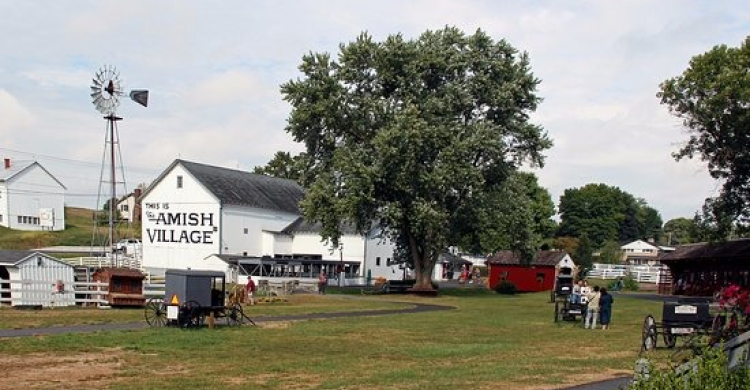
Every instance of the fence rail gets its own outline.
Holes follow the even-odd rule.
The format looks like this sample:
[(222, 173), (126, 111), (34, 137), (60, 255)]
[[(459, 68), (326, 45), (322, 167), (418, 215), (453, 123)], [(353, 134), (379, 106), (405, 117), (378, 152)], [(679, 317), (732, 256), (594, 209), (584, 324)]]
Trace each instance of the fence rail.
[(620, 265), (595, 263), (592, 268), (588, 273), (588, 277), (600, 279), (615, 279), (622, 277), (630, 276), (636, 281), (642, 283), (649, 283), (658, 284), (662, 275), (663, 266), (628, 265)]
[[(76, 282), (67, 284), (58, 289), (57, 285), (44, 280), (16, 280), (0, 279), (0, 304), (10, 304), (14, 306), (28, 305), (57, 306), (94, 304), (98, 306), (108, 305), (109, 284), (105, 283), (93, 282)], [(164, 283), (143, 283), (143, 296), (147, 298), (164, 296), (165, 287)]]

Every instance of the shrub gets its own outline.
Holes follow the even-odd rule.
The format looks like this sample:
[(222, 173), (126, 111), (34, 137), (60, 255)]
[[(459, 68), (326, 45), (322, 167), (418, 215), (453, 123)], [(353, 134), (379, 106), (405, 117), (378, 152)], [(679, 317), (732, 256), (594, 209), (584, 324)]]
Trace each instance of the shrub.
[(680, 368), (663, 372), (654, 371), (653, 364), (648, 367), (649, 375), (645, 377), (637, 375), (635, 383), (630, 386), (627, 390), (670, 390), (674, 389), (689, 390), (719, 389), (724, 390), (746, 390), (750, 379), (750, 369), (746, 366), (741, 366), (728, 370), (728, 358), (721, 348), (706, 348), (701, 356), (693, 361), (694, 367), (690, 369)]
[(516, 285), (511, 282), (508, 281), (504, 281), (496, 285), (495, 290), (498, 294), (511, 295), (515, 294), (517, 292), (517, 288)]

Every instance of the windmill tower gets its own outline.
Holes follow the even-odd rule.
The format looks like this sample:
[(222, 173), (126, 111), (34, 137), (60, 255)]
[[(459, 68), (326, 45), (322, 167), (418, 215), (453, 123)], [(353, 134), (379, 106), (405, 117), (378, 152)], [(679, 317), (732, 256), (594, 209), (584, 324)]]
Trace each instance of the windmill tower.
[[(108, 208), (107, 212), (108, 232), (106, 240), (98, 240), (98, 226), (94, 227), (92, 235), (92, 249), (96, 246), (101, 246), (103, 250), (111, 253), (110, 266), (115, 267), (120, 266), (118, 259), (118, 254), (114, 246), (118, 239), (116, 225), (119, 220), (117, 206), (117, 185), (122, 184), (125, 193), (127, 189), (125, 181), (117, 124), (122, 118), (117, 116), (116, 112), (123, 94), (123, 84), (119, 73), (115, 67), (110, 65), (105, 65), (97, 71), (92, 81), (91, 90), (92, 103), (101, 114), (106, 121), (105, 143), (104, 152), (102, 156), (102, 167), (100, 175), (100, 184), (97, 199), (97, 206), (101, 203), (102, 195), (106, 196)], [(142, 90), (135, 90), (130, 93), (131, 99), (146, 107), (148, 100), (148, 91)], [(108, 171), (109, 178), (105, 179), (105, 171)], [(98, 225), (98, 220), (95, 215), (94, 224)], [(119, 168), (119, 182), (118, 179), (118, 166)]]

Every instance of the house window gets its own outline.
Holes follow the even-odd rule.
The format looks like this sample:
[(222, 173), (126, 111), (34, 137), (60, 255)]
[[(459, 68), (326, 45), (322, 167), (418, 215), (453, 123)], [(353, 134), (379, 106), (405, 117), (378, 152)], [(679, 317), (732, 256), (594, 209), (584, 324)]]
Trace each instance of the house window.
[(18, 216), (17, 219), (18, 217), (18, 222), (19, 224), (22, 223), (23, 219), (22, 216)]
[(380, 257), (376, 257), (376, 266), (380, 266), (381, 264), (381, 259)]
[(0, 215), (0, 223), (4, 222), (3, 221), (3, 215)]
[(128, 212), (129, 210), (129, 206), (126, 204), (125, 204), (121, 206), (121, 210), (124, 212)]
[(386, 259), (386, 264), (387, 266), (391, 266), (392, 264), (391, 259), (389, 258)]
[(244, 234), (248, 234), (248, 228), (244, 228), (243, 230)]
[(183, 176), (179, 175), (177, 177), (177, 188), (179, 189), (183, 188)]

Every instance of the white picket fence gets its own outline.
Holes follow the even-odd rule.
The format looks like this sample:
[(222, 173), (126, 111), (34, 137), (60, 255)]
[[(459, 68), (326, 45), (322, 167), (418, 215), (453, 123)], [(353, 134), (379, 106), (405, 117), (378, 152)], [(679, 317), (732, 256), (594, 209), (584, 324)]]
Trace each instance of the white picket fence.
[(640, 283), (649, 283), (658, 284), (662, 273), (663, 266), (633, 265), (608, 264), (594, 263), (592, 269), (588, 272), (588, 277), (599, 279), (616, 279), (620, 277), (630, 276), (636, 281)]
[[(79, 305), (88, 305), (105, 306), (109, 304), (106, 298), (108, 293), (108, 284), (93, 282), (76, 282), (71, 285), (66, 284), (59, 291), (56, 285), (46, 280), (10, 280), (0, 279), (0, 304), (9, 304), (13, 306), (34, 306), (39, 305), (47, 307)], [(144, 283), (143, 292), (146, 299), (164, 296), (164, 282), (158, 283)]]

